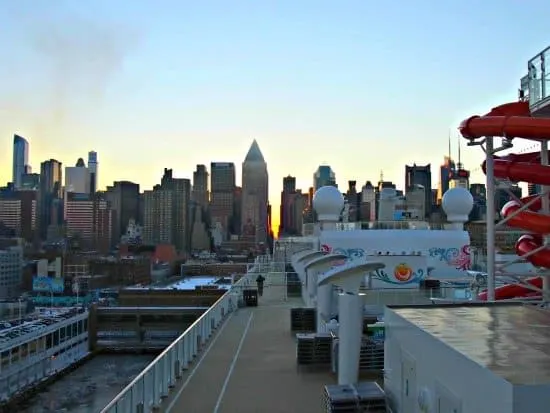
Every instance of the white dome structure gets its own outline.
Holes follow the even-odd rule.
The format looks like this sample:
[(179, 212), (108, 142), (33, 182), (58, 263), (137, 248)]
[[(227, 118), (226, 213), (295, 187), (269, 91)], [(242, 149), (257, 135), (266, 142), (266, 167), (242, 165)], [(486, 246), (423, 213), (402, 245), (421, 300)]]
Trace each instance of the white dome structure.
[(442, 200), (442, 208), (447, 216), (447, 220), (452, 223), (464, 223), (468, 221), (469, 214), (473, 208), (474, 203), (472, 195), (467, 189), (461, 187), (457, 187), (447, 190), (445, 193)]
[(318, 216), (319, 221), (331, 221), (335, 222), (339, 221), (340, 216), (345, 204), (343, 195), (341, 193), (335, 186), (323, 186), (316, 191), (313, 197), (313, 206)]

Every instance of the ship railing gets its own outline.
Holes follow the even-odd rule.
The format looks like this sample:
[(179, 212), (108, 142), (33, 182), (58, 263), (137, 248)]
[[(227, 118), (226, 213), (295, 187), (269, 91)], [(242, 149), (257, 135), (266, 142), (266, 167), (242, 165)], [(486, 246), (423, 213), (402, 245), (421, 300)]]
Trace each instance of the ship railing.
[(546, 105), (550, 96), (550, 75), (546, 69), (546, 64), (544, 63), (550, 59), (550, 47), (547, 47), (528, 61), (528, 79), (524, 80), (522, 78), (522, 90), (527, 82), (527, 86), (531, 111), (534, 112)]
[(204, 347), (213, 333), (225, 320), (230, 313), (236, 309), (236, 296), (235, 292), (240, 290), (241, 285), (249, 281), (249, 277), (243, 276), (187, 329), (163, 351), (102, 410), (101, 413), (147, 413), (159, 408), (162, 401), (175, 385), (177, 380), (182, 377), (183, 372), (188, 369), (193, 360)]

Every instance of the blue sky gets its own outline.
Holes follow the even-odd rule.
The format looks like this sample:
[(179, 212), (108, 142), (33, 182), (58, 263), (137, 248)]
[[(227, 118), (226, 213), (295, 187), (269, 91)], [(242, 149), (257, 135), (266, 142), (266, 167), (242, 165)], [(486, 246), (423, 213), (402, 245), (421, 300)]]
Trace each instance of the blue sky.
[[(377, 181), (382, 169), (386, 178), (403, 185), (404, 163), (438, 164), (447, 150), (447, 139), (464, 117), (488, 111), (492, 106), (516, 99), (520, 76), (525, 74), (528, 60), (550, 44), (547, 19), (550, 7), (548, 1), (473, 1), (429, 0), (384, 2), (364, 1), (166, 1), (72, 1), (0, 0), (0, 79), (0, 133), (5, 150), (0, 152), (0, 183), (11, 179), (11, 135), (18, 131), (31, 141), (31, 164), (38, 171), (40, 161), (52, 157), (70, 165), (93, 148), (99, 153), (101, 187), (121, 178), (140, 182), (145, 190), (159, 181), (163, 167), (172, 167), (179, 177), (191, 177), (195, 164), (213, 161), (233, 161), (240, 165), (253, 138), (257, 139), (269, 165), (271, 198), (277, 212), (283, 175), (296, 175), (299, 186), (306, 190), (319, 163), (331, 164), (342, 189), (348, 179)], [(465, 147), (462, 152), (465, 165), (474, 170), (482, 158), (479, 149)], [(474, 180), (484, 179), (476, 172)]]

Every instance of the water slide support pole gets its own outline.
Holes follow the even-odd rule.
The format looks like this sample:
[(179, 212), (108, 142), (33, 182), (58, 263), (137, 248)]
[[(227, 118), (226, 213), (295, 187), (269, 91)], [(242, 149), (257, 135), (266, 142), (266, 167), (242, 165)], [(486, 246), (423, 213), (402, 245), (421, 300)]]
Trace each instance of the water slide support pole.
[[(544, 139), (541, 143), (541, 165), (549, 165), (549, 160), (548, 141)], [(546, 274), (543, 278), (543, 301), (548, 302), (550, 299), (550, 276)], [(544, 214), (550, 215), (550, 198), (545, 194), (542, 198), (542, 205), (541, 212)], [(550, 245), (550, 237), (547, 235), (545, 235), (544, 240), (544, 245)], [(550, 187), (546, 186), (542, 186), (541, 191), (543, 193), (547, 192)]]
[(487, 261), (487, 301), (495, 301), (495, 236), (496, 230), (495, 221), (496, 217), (495, 204), (495, 188), (494, 165), (494, 137), (486, 137), (485, 145), (486, 161), (486, 193), (487, 198), (486, 205), (486, 228), (487, 232), (486, 237)]

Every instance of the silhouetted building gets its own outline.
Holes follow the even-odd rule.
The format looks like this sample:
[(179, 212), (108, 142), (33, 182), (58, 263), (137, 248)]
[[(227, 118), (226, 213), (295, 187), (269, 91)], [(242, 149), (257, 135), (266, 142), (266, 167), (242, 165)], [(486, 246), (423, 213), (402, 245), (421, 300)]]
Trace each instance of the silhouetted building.
[(298, 190), (296, 190), (296, 177), (288, 176), (283, 179), (283, 190), (281, 193), (281, 199), (280, 214), (279, 237), (284, 236), (299, 235), (301, 234), (303, 219), (303, 214), (306, 206), (307, 198)]
[(95, 193), (98, 189), (98, 161), (97, 152), (91, 150), (88, 154), (88, 164), (90, 184), (89, 186), (90, 190), (90, 193)]
[(39, 213), (38, 217), (39, 225), (39, 234), (41, 240), (46, 240), (48, 236), (48, 231), (50, 227), (58, 227), (62, 225), (63, 220), (62, 199), (61, 201), (62, 187), (62, 163), (54, 159), (50, 159), (41, 163), (40, 176), (39, 205)]
[(122, 235), (125, 234), (131, 219), (140, 224), (144, 224), (140, 215), (140, 185), (129, 181), (115, 181), (112, 186), (108, 186), (106, 192), (105, 196), (108, 201), (113, 212), (113, 222), (112, 239), (114, 244), (118, 243)]
[(324, 186), (333, 186), (337, 187), (335, 176), (335, 174), (332, 170), (330, 166), (326, 165), (320, 165), (316, 171), (313, 176), (313, 185), (314, 191)]
[(208, 186), (209, 174), (206, 166), (201, 164), (196, 166), (196, 170), (193, 175), (192, 200), (198, 204), (206, 211), (208, 207), (209, 203), (209, 191)]
[(228, 238), (230, 231), (230, 225), (234, 216), (235, 198), (236, 176), (235, 164), (228, 162), (211, 162), (210, 189), (211, 189), (210, 200), (210, 219), (213, 226), (219, 225), (222, 230), (224, 240)]
[(243, 235), (251, 236), (253, 231), (256, 243), (266, 243), (270, 233), (269, 222), (268, 177), (267, 164), (260, 149), (256, 140), (254, 140), (251, 145), (242, 165), (242, 194), (241, 217), (241, 226), (243, 229)]
[(426, 217), (429, 217), (432, 211), (432, 195), (431, 191), (432, 185), (431, 168), (430, 164), (423, 166), (413, 164), (413, 166), (405, 165), (405, 194), (412, 190), (418, 186), (422, 186), (424, 188), (425, 200), (424, 208)]
[(440, 167), (440, 176), (438, 188), (437, 203), (441, 205), (442, 198), (444, 194), (449, 188), (449, 184), (453, 173), (456, 169), (455, 163), (449, 156), (445, 156), (442, 164)]
[(28, 164), (29, 150), (29, 144), (27, 140), (19, 135), (15, 134), (13, 141), (13, 153), (12, 176), (12, 181), (15, 189), (20, 189), (22, 186), (22, 179), (24, 175), (31, 172)]

